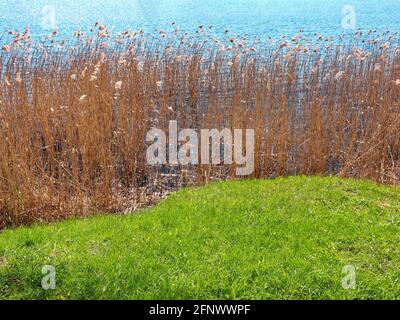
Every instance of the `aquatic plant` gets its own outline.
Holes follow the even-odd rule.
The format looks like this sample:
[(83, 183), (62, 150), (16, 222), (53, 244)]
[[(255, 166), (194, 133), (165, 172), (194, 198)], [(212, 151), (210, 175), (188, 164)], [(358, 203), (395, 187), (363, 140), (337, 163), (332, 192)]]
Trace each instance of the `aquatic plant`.
[(169, 120), (176, 120), (180, 128), (250, 128), (255, 130), (255, 177), (262, 178), (293, 175), (335, 175), (370, 179), (383, 183), (398, 184), (400, 180), (400, 51), (398, 33), (359, 32), (350, 36), (340, 35), (338, 39), (321, 35), (306, 36), (302, 29), (296, 36), (265, 40), (233, 35), (227, 29), (222, 38), (207, 34), (208, 27), (201, 26), (194, 35), (182, 32), (173, 24), (173, 31), (159, 31), (156, 35), (138, 31), (126, 31), (113, 37), (104, 25), (98, 23), (88, 33), (78, 30), (72, 39), (62, 39), (56, 31), (41, 41), (32, 41), (28, 29), (23, 32), (9, 31), (2, 47), (0, 59), (0, 227), (102, 212), (130, 211), (158, 200), (167, 193), (186, 185), (203, 184), (213, 180), (235, 178), (233, 166), (218, 165), (180, 166), (147, 166), (145, 136), (151, 127), (167, 130)]

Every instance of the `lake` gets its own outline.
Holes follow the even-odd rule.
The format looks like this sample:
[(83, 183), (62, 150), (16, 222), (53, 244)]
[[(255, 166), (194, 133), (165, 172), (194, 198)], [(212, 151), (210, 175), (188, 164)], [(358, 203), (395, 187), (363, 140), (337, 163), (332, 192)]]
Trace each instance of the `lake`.
[(307, 33), (321, 33), (327, 35), (335, 35), (347, 30), (343, 29), (342, 22), (344, 15), (341, 10), (347, 5), (353, 6), (355, 11), (355, 28), (400, 31), (400, 0), (369, 0), (365, 1), (357, 0), (318, 0), (290, 0), (286, 1), (278, 0), (184, 0), (124, 0), (120, 1), (100, 0), (34, 0), (0, 0), (0, 28), (1, 32), (13, 29), (23, 30), (29, 24), (32, 35), (36, 37), (48, 34), (55, 26), (63, 36), (71, 35), (76, 29), (87, 30), (97, 21), (107, 25), (110, 30), (116, 32), (128, 29), (137, 29), (142, 28), (147, 32), (154, 32), (154, 28), (170, 28), (171, 22), (175, 22), (184, 31), (194, 32), (199, 25), (214, 26), (211, 32), (221, 33), (227, 28), (235, 33), (253, 35), (259, 37), (287, 35), (293, 34), (302, 29)]

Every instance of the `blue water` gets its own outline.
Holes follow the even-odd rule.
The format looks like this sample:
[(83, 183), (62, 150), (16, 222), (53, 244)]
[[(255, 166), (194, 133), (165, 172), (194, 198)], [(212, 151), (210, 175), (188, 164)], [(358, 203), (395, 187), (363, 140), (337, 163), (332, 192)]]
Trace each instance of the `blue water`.
[(22, 30), (29, 24), (33, 36), (41, 36), (49, 33), (53, 26), (56, 26), (60, 33), (66, 36), (72, 34), (76, 29), (87, 30), (97, 21), (107, 25), (110, 30), (116, 32), (128, 29), (134, 30), (142, 28), (148, 32), (153, 32), (155, 28), (167, 29), (173, 21), (184, 31), (194, 32), (199, 25), (214, 26), (211, 32), (220, 33), (227, 28), (236, 33), (252, 35), (260, 37), (269, 36), (288, 35), (296, 33), (299, 29), (303, 29), (307, 32), (317, 32), (326, 35), (335, 35), (347, 30), (343, 30), (342, 25), (343, 14), (342, 9), (344, 5), (353, 5), (356, 11), (356, 28), (400, 31), (400, 0), (286, 0), (129, 0), (0, 0), (0, 32), (12, 29)]

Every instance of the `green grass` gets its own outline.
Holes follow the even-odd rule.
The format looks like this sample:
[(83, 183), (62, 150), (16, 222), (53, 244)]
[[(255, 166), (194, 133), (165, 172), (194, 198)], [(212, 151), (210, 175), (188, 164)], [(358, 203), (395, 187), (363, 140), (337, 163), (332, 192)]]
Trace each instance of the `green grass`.
[[(309, 299), (400, 299), (400, 193), (398, 188), (377, 185), (371, 182), (333, 178), (292, 177), (273, 180), (253, 180), (234, 182), (215, 183), (203, 188), (185, 189), (173, 195), (154, 208), (127, 216), (104, 216), (8, 230), (0, 234), (0, 298), (59, 299)], [(41, 289), (42, 269), (43, 265), (53, 265), (56, 269), (57, 288), (52, 290)], [(352, 264), (356, 269), (356, 289), (342, 289), (342, 267)]]

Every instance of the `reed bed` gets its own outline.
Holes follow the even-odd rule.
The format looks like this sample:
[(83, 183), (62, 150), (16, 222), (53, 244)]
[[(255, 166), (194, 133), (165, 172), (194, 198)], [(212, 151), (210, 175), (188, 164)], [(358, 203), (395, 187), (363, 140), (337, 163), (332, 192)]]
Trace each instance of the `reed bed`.
[(147, 166), (145, 134), (154, 126), (168, 132), (168, 121), (176, 120), (180, 128), (255, 129), (255, 169), (252, 177), (265, 178), (294, 175), (336, 175), (369, 179), (382, 183), (400, 184), (400, 51), (398, 34), (372, 31), (334, 38), (301, 33), (289, 38), (259, 40), (230, 34), (228, 30), (219, 38), (209, 35), (202, 25), (195, 34), (182, 33), (177, 28), (170, 32), (158, 31), (157, 36), (127, 31), (112, 38), (104, 25), (97, 23), (93, 31), (84, 34), (78, 30), (73, 39), (64, 41), (54, 32), (41, 42), (31, 40), (29, 30), (19, 33), (9, 31), (0, 54), (0, 228), (104, 212), (128, 212), (153, 203), (171, 191), (187, 185), (200, 185), (216, 179), (236, 179), (234, 166), (218, 165), (176, 166)]

